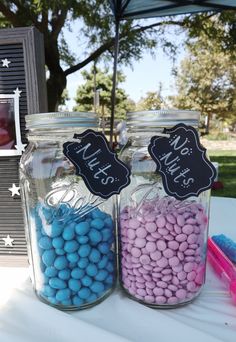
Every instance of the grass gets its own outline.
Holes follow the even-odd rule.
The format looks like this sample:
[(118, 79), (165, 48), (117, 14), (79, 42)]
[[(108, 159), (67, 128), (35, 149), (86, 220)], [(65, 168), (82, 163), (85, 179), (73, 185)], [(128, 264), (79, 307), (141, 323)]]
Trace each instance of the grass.
[(212, 190), (212, 196), (227, 197), (229, 197), (236, 198), (236, 151), (219, 151), (221, 150), (215, 151), (211, 151), (207, 150), (210, 156), (211, 161), (220, 163), (219, 164), (219, 175), (218, 180), (222, 182), (224, 186), (224, 188), (222, 189)]

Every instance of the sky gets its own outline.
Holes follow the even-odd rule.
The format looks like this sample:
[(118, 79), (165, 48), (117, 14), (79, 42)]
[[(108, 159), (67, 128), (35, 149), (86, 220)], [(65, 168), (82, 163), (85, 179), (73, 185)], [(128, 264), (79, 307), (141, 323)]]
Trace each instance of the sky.
[[(173, 75), (171, 74), (172, 62), (166, 54), (158, 47), (155, 58), (146, 52), (144, 52), (143, 57), (139, 62), (133, 62), (132, 67), (122, 67), (121, 69), (126, 77), (126, 81), (121, 86), (126, 91), (130, 98), (136, 102), (149, 91), (157, 91), (159, 87), (160, 81), (162, 84), (162, 95), (165, 96), (176, 94), (175, 81)], [(78, 87), (83, 83), (83, 79), (79, 71), (72, 74), (67, 77), (67, 87), (70, 100), (66, 102), (67, 109), (72, 111), (75, 104), (74, 98)], [(66, 39), (72, 51), (78, 56), (83, 47), (79, 46), (76, 37), (76, 26), (72, 33), (66, 30), (64, 33)], [(180, 51), (177, 60), (177, 65), (183, 57), (184, 53)], [(90, 70), (92, 63), (83, 69)], [(112, 71), (112, 64), (111, 66), (111, 73)]]

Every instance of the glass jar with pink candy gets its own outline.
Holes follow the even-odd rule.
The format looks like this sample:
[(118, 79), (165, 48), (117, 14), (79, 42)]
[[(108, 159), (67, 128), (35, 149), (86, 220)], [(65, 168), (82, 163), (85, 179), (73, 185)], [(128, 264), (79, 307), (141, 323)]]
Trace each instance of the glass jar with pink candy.
[(161, 110), (157, 111), (127, 113), (127, 131), (129, 138), (127, 143), (122, 152), (120, 157), (131, 170), (131, 184), (122, 191), (119, 200), (118, 212), (119, 228), (119, 251), (120, 285), (129, 297), (149, 306), (159, 308), (172, 308), (189, 303), (198, 296), (203, 286), (205, 278), (206, 246), (208, 227), (210, 188), (214, 178), (214, 170), (206, 156), (206, 151), (199, 143), (197, 130), (200, 113), (192, 111)]

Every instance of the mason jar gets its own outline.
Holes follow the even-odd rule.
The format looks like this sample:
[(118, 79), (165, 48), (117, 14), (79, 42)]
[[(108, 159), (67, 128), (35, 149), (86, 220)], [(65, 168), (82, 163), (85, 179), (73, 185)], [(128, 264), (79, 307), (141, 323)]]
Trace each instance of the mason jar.
[(197, 129), (199, 120), (199, 113), (192, 111), (168, 110), (159, 110), (131, 113), (127, 114), (127, 131), (129, 139), (120, 156), (121, 160), (127, 164), (131, 171), (131, 183), (120, 195), (118, 212), (119, 218), (119, 255), (120, 285), (129, 297), (149, 306), (157, 308), (173, 308), (190, 302), (197, 297), (203, 286), (205, 278), (206, 253), (208, 226), (210, 190), (203, 191), (197, 196), (192, 196), (183, 200), (179, 200), (167, 194), (163, 186), (163, 181), (156, 164), (149, 154), (148, 149), (151, 137), (162, 133), (164, 128), (171, 128), (180, 123), (192, 126)]
[(20, 161), (20, 181), (27, 241), (32, 283), (37, 296), (44, 302), (63, 310), (74, 310), (86, 308), (97, 304), (110, 294), (116, 281), (116, 272), (114, 228), (114, 208), (112, 196), (107, 201), (92, 194), (76, 171), (73, 164), (63, 153), (63, 143), (73, 141), (74, 133), (79, 134), (88, 129), (97, 130), (98, 124), (95, 113), (63, 112), (59, 113), (47, 113), (30, 115), (26, 116), (26, 122), (29, 144)]

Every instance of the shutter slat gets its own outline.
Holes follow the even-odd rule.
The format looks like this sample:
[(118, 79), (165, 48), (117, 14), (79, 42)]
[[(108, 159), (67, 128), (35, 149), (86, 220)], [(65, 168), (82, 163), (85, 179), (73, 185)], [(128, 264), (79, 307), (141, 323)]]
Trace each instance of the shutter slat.
[[(1, 221), (0, 230), (0, 255), (19, 255), (23, 256), (27, 254), (23, 218), (21, 199), (19, 196), (12, 197), (11, 193), (8, 189), (14, 183), (19, 186), (18, 168), (20, 157), (0, 157), (0, 217)], [(23, 44), (0, 45), (0, 60), (7, 58), (11, 62), (8, 68), (4, 67), (0, 67), (0, 94), (14, 94), (14, 90), (18, 87), (22, 92), (19, 99), (20, 109), (20, 120), (22, 141), (26, 141), (25, 130), (25, 125), (24, 118), (27, 113), (26, 85), (23, 49)], [(8, 247), (4, 245), (3, 237), (7, 237), (7, 235), (14, 239), (13, 247)]]

